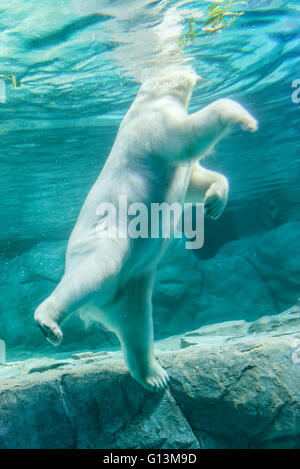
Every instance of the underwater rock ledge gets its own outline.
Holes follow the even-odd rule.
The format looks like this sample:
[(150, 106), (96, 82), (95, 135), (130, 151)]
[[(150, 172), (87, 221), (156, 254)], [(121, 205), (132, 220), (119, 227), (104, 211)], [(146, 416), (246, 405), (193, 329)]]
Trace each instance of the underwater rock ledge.
[[(35, 358), (21, 362), (9, 363), (0, 368), (0, 448), (101, 448), (105, 449), (150, 448), (168, 449), (181, 448), (300, 448), (300, 308), (299, 304), (282, 314), (265, 317), (251, 323), (243, 321), (233, 321), (203, 327), (193, 332), (171, 338), (158, 344), (158, 358), (171, 375), (170, 386), (164, 393), (148, 393), (129, 375), (119, 352), (104, 352), (75, 354), (68, 359)], [(162, 350), (169, 347), (174, 350)]]

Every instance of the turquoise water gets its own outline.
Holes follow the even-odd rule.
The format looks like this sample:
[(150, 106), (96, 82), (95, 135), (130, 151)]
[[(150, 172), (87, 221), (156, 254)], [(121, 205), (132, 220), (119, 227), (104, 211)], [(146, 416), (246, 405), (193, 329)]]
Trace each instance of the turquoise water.
[[(292, 101), (292, 83), (300, 77), (300, 7), (298, 1), (269, 1), (249, 0), (242, 8), (244, 13), (229, 28), (210, 34), (202, 30), (209, 2), (128, 1), (80, 0), (26, 1), (17, 0), (9, 3), (0, 0), (0, 72), (2, 76), (0, 112), (1, 147), (0, 166), (1, 181), (0, 232), (1, 273), (2, 279), (0, 295), (0, 338), (6, 341), (8, 357), (53, 354), (51, 346), (46, 344), (33, 322), (33, 313), (38, 304), (50, 293), (62, 274), (65, 245), (85, 197), (100, 171), (113, 143), (119, 124), (137, 93), (139, 86), (146, 78), (170, 65), (190, 64), (206, 82), (194, 92), (190, 107), (191, 113), (221, 97), (228, 97), (238, 100), (258, 118), (261, 127), (257, 133), (249, 136), (235, 130), (218, 145), (206, 165), (227, 175), (230, 182), (230, 200), (224, 216), (215, 223), (207, 221), (205, 247), (195, 255), (210, 263), (221, 249), (232, 241), (260, 238), (280, 226), (287, 226), (286, 233), (296, 240), (289, 252), (285, 242), (284, 260), (273, 265), (274, 276), (279, 278), (276, 284), (277, 297), (269, 305), (252, 303), (253, 315), (229, 298), (224, 312), (218, 305), (216, 315), (209, 315), (202, 304), (203, 315), (188, 324), (180, 316), (170, 319), (171, 311), (176, 307), (161, 286), (154, 300), (157, 338), (222, 320), (252, 318), (281, 311), (295, 303), (298, 296), (300, 261), (294, 248), (297, 244), (297, 225), (286, 224), (299, 221), (300, 133), (299, 103)], [(117, 346), (116, 342), (97, 340), (98, 326), (83, 324), (80, 318), (73, 318), (73, 322), (65, 325), (65, 341), (60, 348), (61, 352)], [(188, 32), (189, 17), (195, 18), (196, 37), (182, 50), (178, 49), (178, 39)], [(281, 271), (293, 262), (291, 287), (285, 284)], [(277, 244), (271, 253), (284, 252)], [(183, 260), (178, 256), (177, 265)]]

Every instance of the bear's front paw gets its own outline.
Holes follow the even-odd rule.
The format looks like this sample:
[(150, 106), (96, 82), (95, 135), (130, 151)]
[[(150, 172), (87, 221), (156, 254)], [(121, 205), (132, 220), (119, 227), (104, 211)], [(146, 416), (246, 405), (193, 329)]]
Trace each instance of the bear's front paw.
[(254, 132), (258, 130), (258, 121), (242, 106), (237, 102), (233, 100), (229, 99), (221, 99), (217, 101), (217, 108), (220, 116), (222, 120), (226, 123), (239, 125), (242, 129), (247, 131)]
[(212, 184), (205, 194), (204, 205), (205, 215), (209, 218), (215, 220), (219, 218), (222, 214), (226, 206), (228, 198), (228, 183), (225, 177), (223, 183), (216, 183)]
[(247, 131), (252, 132), (256, 132), (258, 129), (258, 121), (250, 116), (248, 116), (242, 124), (242, 128)]

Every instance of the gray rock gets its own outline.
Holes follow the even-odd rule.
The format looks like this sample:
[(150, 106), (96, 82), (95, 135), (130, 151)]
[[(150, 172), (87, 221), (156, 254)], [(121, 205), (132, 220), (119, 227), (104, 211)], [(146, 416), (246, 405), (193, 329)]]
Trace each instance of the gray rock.
[(164, 448), (198, 448), (199, 444), (189, 425), (170, 392), (151, 394), (144, 391), (142, 387), (129, 376), (124, 365), (120, 360), (115, 359), (100, 366), (96, 364), (74, 367), (63, 372), (52, 368), (42, 370), (38, 373), (29, 375), (22, 374), (22, 379), (1, 382), (0, 403), (0, 448)]
[(215, 448), (300, 448), (300, 366), (292, 361), (293, 348), (287, 338), (270, 338), (266, 336), (261, 336), (253, 341), (245, 339), (222, 346), (210, 347), (204, 350), (194, 346), (172, 355), (171, 363), (166, 359), (162, 360), (172, 377), (172, 392), (202, 447)]
[[(157, 353), (160, 361), (170, 374), (170, 386), (164, 393), (147, 393), (129, 374), (119, 352), (84, 354), (58, 360), (46, 358), (33, 358), (24, 362), (9, 363), (0, 369), (4, 371), (0, 379), (0, 448), (102, 448), (106, 449), (147, 448), (300, 448), (300, 313), (299, 304), (280, 315), (263, 318), (251, 323), (239, 321), (204, 327), (180, 337), (167, 339), (165, 347), (172, 345), (173, 351), (166, 351), (162, 342), (157, 345)], [(183, 349), (175, 349), (174, 345), (180, 346), (180, 342), (186, 341)]]
[(300, 222), (289, 222), (264, 234), (241, 239), (225, 244), (214, 257), (206, 260), (198, 259), (194, 252), (184, 249), (184, 241), (177, 241), (172, 244), (159, 265), (155, 285), (153, 302), (156, 329), (161, 335), (175, 334), (198, 328), (202, 325), (242, 319), (252, 321), (266, 315), (274, 315), (294, 304), (299, 296), (300, 288), (300, 253), (299, 248)]
[(267, 233), (258, 239), (255, 255), (252, 256), (252, 261), (260, 273), (262, 278), (268, 286), (270, 292), (274, 298), (274, 302), (278, 310), (282, 310), (288, 306), (295, 303), (299, 297), (300, 285), (300, 245), (299, 241), (300, 231), (300, 222), (292, 222), (283, 225)]
[(194, 345), (198, 345), (198, 347), (206, 347), (212, 345), (220, 345), (224, 343), (225, 343), (225, 339), (222, 337), (216, 337), (198, 336), (195, 334), (191, 335), (183, 335), (185, 336), (181, 338), (181, 348), (185, 348)]
[(72, 354), (71, 357), (72, 358), (76, 360), (81, 360), (86, 358), (90, 358), (94, 357), (94, 354), (91, 352), (84, 352), (82, 353)]
[(156, 278), (153, 300), (154, 308), (154, 318), (156, 329), (161, 335), (176, 334), (197, 328), (202, 325), (225, 321), (244, 319), (250, 321), (266, 314), (273, 314), (279, 312), (274, 304), (274, 299), (267, 284), (263, 279), (255, 266), (239, 253), (240, 242), (236, 242), (235, 255), (232, 247), (229, 255), (223, 252), (211, 259), (204, 261), (199, 260), (194, 252), (184, 249), (183, 243), (176, 242), (170, 255), (169, 250), (165, 255), (159, 266)]
[(204, 326), (194, 331), (184, 334), (181, 339), (181, 346), (184, 347), (195, 344), (209, 344), (210, 342), (217, 341), (222, 342), (242, 337), (250, 337), (251, 335), (266, 334), (270, 336), (282, 335), (287, 334), (287, 335), (300, 333), (300, 300), (298, 300), (297, 304), (288, 310), (280, 314), (274, 315), (264, 316), (250, 323), (243, 320), (237, 321), (230, 321)]

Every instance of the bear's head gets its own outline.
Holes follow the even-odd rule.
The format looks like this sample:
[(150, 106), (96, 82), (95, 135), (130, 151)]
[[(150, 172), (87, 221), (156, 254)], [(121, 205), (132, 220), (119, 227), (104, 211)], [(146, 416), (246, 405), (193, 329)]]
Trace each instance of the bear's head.
[(194, 71), (188, 68), (171, 70), (165, 72), (161, 75), (157, 75), (143, 83), (139, 93), (140, 97), (151, 99), (158, 99), (167, 96), (171, 96), (175, 97), (181, 101), (183, 105), (187, 108), (191, 95), (192, 91), (196, 84), (200, 83), (202, 80)]

